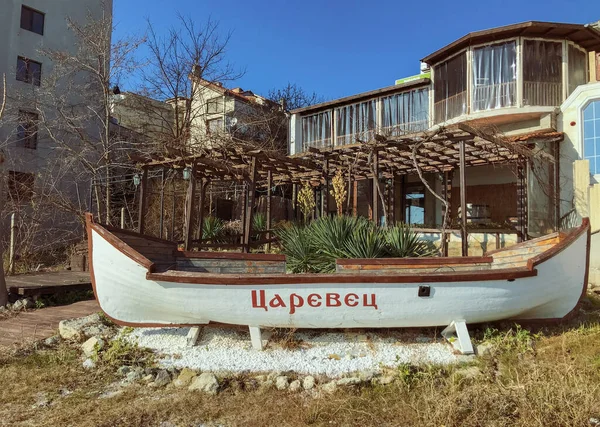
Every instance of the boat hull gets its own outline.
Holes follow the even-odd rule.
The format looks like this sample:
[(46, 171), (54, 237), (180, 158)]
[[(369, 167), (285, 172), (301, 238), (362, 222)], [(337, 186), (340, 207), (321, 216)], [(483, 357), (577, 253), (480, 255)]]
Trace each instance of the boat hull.
[[(88, 226), (92, 280), (97, 299), (104, 312), (119, 324), (137, 326), (168, 326), (205, 324), (211, 322), (268, 327), (311, 328), (367, 328), (422, 327), (446, 325), (458, 319), (471, 323), (489, 322), (505, 319), (561, 319), (574, 310), (586, 288), (589, 233), (581, 233), (549, 258), (532, 267), (529, 275), (489, 275), (489, 281), (484, 274), (462, 280), (460, 275), (448, 275), (448, 280), (433, 279), (428, 283), (426, 275), (413, 282), (406, 282), (400, 274), (396, 283), (387, 276), (379, 281), (375, 274), (367, 279), (339, 274), (339, 281), (331, 274), (322, 284), (315, 280), (304, 280), (302, 275), (288, 275), (278, 284), (276, 279), (258, 284), (256, 279), (244, 282), (243, 278), (230, 279), (225, 275), (217, 281), (214, 274), (196, 275), (193, 280), (153, 280), (157, 275), (148, 274), (148, 267), (121, 250), (95, 228)], [(419, 296), (419, 287), (429, 287), (429, 296)]]

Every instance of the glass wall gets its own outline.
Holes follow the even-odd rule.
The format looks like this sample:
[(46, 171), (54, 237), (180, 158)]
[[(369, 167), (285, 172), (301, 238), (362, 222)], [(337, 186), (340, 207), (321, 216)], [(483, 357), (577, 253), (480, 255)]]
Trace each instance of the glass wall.
[(580, 85), (586, 84), (588, 79), (587, 75), (588, 71), (588, 58), (587, 53), (570, 44), (568, 46), (568, 92), (567, 96), (569, 95)]
[(377, 101), (374, 99), (368, 101), (337, 108), (335, 109), (336, 113), (336, 145), (346, 145), (369, 141), (373, 139), (376, 126), (376, 121)]
[(537, 40), (524, 40), (523, 45), (523, 101), (524, 105), (548, 106), (557, 106), (561, 104), (563, 99), (562, 66), (562, 43)]
[(462, 53), (434, 67), (434, 100), (435, 122), (439, 123), (467, 113), (467, 77), (466, 70), (467, 66), (466, 53)]
[(387, 136), (399, 136), (404, 134), (426, 130), (428, 128), (429, 110), (429, 88), (424, 88), (396, 94), (382, 98), (382, 125), (381, 134)]
[(305, 117), (302, 118), (302, 120), (303, 151), (310, 147), (320, 148), (329, 147), (332, 145), (331, 134), (331, 111), (327, 111)]
[(472, 111), (480, 111), (513, 106), (516, 105), (517, 97), (516, 85), (517, 77), (517, 64), (516, 41), (502, 43), (473, 49), (472, 72)]

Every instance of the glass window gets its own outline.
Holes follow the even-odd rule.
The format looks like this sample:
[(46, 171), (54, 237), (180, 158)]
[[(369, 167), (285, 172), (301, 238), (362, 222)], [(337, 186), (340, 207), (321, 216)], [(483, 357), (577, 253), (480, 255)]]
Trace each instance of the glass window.
[(376, 125), (376, 99), (343, 107), (336, 108), (336, 145), (341, 145), (354, 144), (362, 142), (368, 142), (374, 138), (374, 132)]
[(13, 171), (9, 171), (7, 178), (7, 186), (8, 194), (11, 200), (16, 203), (28, 201), (33, 197), (34, 183), (34, 174)]
[(331, 146), (331, 111), (327, 111), (316, 114), (305, 117), (302, 117), (303, 143), (303, 149), (305, 150), (309, 147), (313, 147), (322, 148)]
[(425, 224), (425, 188), (421, 185), (413, 186), (407, 187), (405, 195), (405, 222), (408, 224)]
[(589, 160), (590, 166), (590, 173), (595, 175), (600, 173), (600, 100), (598, 100), (590, 103), (584, 110), (583, 137), (583, 158)]
[(223, 111), (223, 98), (221, 96), (210, 99), (207, 100), (207, 114), (213, 114), (222, 113)]
[(17, 144), (22, 147), (32, 149), (37, 149), (37, 134), (38, 130), (37, 126), (38, 118), (38, 114), (25, 111), (19, 111), (19, 123), (17, 129)]
[(30, 31), (34, 32), (38, 34), (43, 35), (44, 29), (44, 23), (45, 15), (42, 13), (30, 8), (26, 6), (22, 6), (21, 13), (21, 28)]
[(383, 118), (381, 133), (386, 136), (397, 136), (409, 133), (426, 130), (428, 128), (429, 112), (429, 88), (425, 88), (399, 93), (394, 95), (382, 98)]
[(568, 46), (568, 96), (579, 86), (587, 83), (588, 59), (587, 53), (570, 44)]
[(525, 40), (523, 44), (523, 89), (524, 105), (553, 106), (557, 106), (561, 104), (563, 100), (562, 71), (562, 43), (536, 40)]
[(26, 83), (32, 83), (37, 86), (40, 86), (41, 80), (41, 63), (22, 57), (18, 57), (17, 61), (16, 78), (17, 80), (22, 81)]
[(216, 119), (208, 120), (207, 125), (208, 123), (208, 132), (211, 133), (218, 133), (222, 131), (224, 126), (224, 122), (222, 118), (218, 118)]
[(474, 49), (472, 65), (472, 93), (473, 111), (480, 111), (512, 106), (516, 105), (516, 81), (517, 67), (516, 42), (508, 42)]
[(434, 100), (435, 122), (439, 123), (467, 113), (467, 85), (466, 62), (466, 53), (462, 53), (434, 67)]

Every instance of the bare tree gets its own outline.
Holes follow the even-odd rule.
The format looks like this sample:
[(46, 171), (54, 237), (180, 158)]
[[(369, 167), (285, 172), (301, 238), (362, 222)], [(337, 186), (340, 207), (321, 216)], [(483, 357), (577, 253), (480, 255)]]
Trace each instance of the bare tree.
[(227, 59), (226, 52), (232, 33), (222, 34), (219, 27), (219, 23), (209, 18), (204, 24), (198, 24), (190, 18), (178, 14), (178, 25), (171, 28), (165, 36), (158, 35), (153, 24), (148, 21), (148, 37), (147, 46), (150, 52), (147, 65), (143, 68), (141, 94), (160, 101), (165, 101), (172, 106), (172, 113), (162, 108), (154, 108), (155, 104), (149, 104), (148, 117), (152, 120), (157, 120), (168, 124), (169, 129), (163, 141), (166, 145), (182, 147), (192, 142), (191, 128), (201, 121), (206, 111), (206, 102), (211, 93), (210, 86), (222, 87), (223, 83), (240, 78), (244, 72), (235, 68)]
[(309, 93), (295, 83), (289, 83), (288, 81), (287, 85), (281, 88), (275, 88), (270, 90), (268, 94), (269, 99), (275, 102), (282, 103), (287, 111), (305, 107), (324, 102), (326, 100), (323, 96), (319, 95), (315, 92)]
[[(3, 262), (3, 255), (1, 243), (2, 227), (0, 224), (0, 307), (6, 306), (8, 302), (8, 295), (5, 278)], [(0, 101), (0, 125), (2, 125), (2, 120), (6, 105), (6, 76), (3, 75), (2, 93), (2, 97)], [(4, 160), (2, 150), (0, 150), (0, 204), (4, 204), (4, 177), (2, 164)]]

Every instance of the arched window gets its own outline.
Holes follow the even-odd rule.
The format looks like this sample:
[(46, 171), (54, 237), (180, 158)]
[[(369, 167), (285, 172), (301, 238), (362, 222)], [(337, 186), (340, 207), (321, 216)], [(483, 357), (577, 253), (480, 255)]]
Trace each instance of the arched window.
[(583, 158), (589, 160), (590, 164), (590, 171), (592, 175), (600, 174), (600, 99), (592, 102), (585, 108), (583, 113), (584, 119), (583, 138), (584, 142), (583, 147)]

